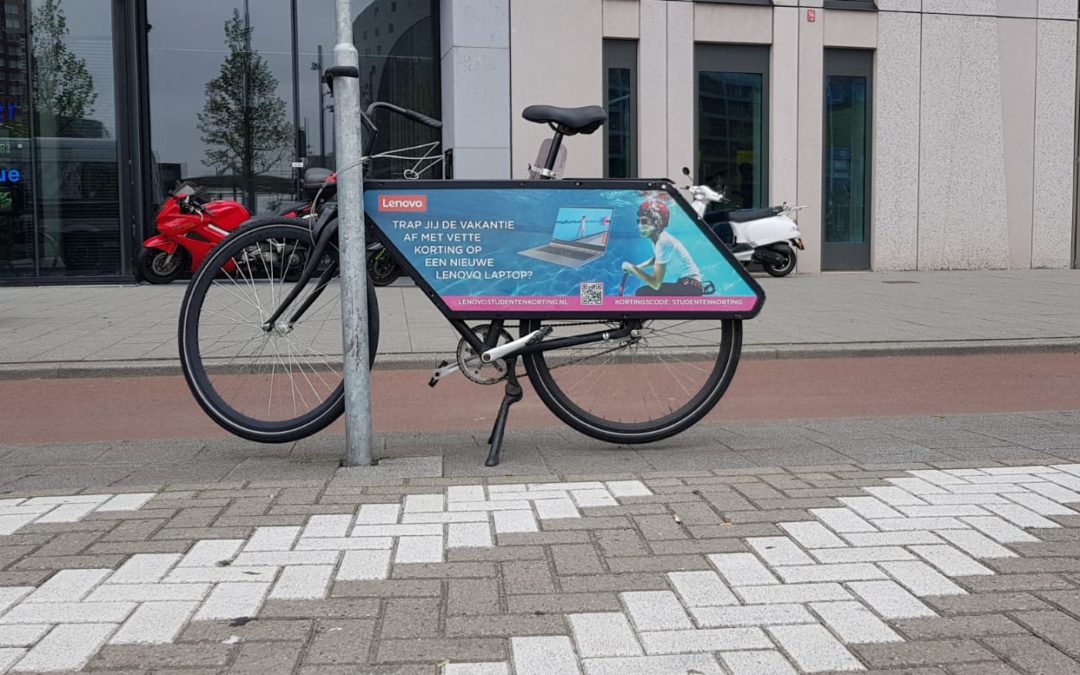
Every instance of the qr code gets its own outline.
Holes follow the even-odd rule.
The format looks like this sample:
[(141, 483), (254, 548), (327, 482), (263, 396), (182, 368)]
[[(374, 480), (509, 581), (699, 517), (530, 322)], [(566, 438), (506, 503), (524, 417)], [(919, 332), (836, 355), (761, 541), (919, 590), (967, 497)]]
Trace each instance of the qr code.
[(585, 282), (580, 284), (580, 305), (603, 305), (603, 296), (604, 284), (600, 282)]

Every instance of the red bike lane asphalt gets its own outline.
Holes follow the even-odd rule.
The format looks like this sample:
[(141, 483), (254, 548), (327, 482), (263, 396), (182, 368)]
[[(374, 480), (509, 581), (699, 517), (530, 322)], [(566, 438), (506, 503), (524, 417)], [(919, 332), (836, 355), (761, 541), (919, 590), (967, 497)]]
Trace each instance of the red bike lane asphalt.
[[(743, 361), (727, 394), (703, 423), (789, 419), (959, 414), (1034, 411), (1080, 410), (1080, 354), (1067, 353), (760, 360)], [(181, 375), (173, 376), (10, 380), (0, 381), (0, 444), (24, 444), (160, 439), (208, 439), (229, 435), (210, 421), (193, 400)], [(479, 386), (456, 375), (429, 389), (430, 370), (375, 370), (372, 377), (374, 432), (379, 433), (418, 431), (488, 431), (502, 396), (502, 386)], [(510, 430), (562, 426), (524, 382), (525, 398), (511, 410)], [(612, 395), (635, 386), (628, 372), (624, 382), (614, 377)], [(339, 420), (330, 430), (341, 434), (344, 423)]]

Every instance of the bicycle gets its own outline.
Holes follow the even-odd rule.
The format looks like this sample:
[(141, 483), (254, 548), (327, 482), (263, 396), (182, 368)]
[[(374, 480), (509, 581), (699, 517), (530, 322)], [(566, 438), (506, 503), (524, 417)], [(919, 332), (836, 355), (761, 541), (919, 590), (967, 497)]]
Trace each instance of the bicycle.
[[(458, 371), (476, 384), (505, 384), (505, 393), (490, 435), (486, 467), (499, 464), (509, 408), (524, 396), (519, 377), (526, 375), (543, 403), (566, 424), (587, 435), (610, 443), (650, 443), (681, 433), (704, 417), (727, 391), (740, 359), (743, 320), (757, 316), (765, 294), (699, 219), (669, 180), (554, 180), (564, 137), (595, 132), (606, 120), (604, 109), (531, 106), (522, 113), (527, 120), (546, 124), (555, 132), (532, 171), (541, 181), (372, 181), (364, 183), (367, 225), (402, 269), (440, 310), (460, 337), (455, 355), (435, 368), (429, 386)], [(290, 442), (318, 432), (343, 414), (336, 205), (328, 204), (316, 223), (279, 218), (258, 221), (230, 235), (197, 270), (182, 304), (179, 331), (180, 356), (185, 377), (198, 403), (214, 421), (236, 435), (259, 442)], [(669, 297), (652, 292), (624, 295), (632, 251), (661, 251), (644, 264), (662, 276), (673, 260), (661, 264), (663, 234), (655, 234), (659, 216), (665, 217), (663, 230), (691, 255), (698, 279), (676, 285), (687, 292)], [(368, 334), (372, 364), (379, 344), (378, 299), (368, 284)], [(439, 122), (391, 105), (391, 111), (430, 127)], [(306, 263), (292, 282), (284, 262), (299, 255)], [(377, 129), (367, 121), (369, 149)], [(627, 257), (620, 270), (612, 262)]]

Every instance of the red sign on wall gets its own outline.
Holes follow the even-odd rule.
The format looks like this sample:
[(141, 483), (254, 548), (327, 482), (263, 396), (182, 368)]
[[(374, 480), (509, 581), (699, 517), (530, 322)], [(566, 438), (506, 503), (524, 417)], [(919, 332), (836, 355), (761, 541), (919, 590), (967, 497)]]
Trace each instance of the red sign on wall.
[(816, 9), (807, 9), (807, 20), (810, 24), (816, 22)]

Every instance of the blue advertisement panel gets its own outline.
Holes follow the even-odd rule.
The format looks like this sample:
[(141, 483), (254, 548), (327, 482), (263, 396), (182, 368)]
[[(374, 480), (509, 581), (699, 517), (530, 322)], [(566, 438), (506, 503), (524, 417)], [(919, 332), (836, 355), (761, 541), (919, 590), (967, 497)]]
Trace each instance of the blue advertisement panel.
[(365, 194), (365, 211), (398, 256), (456, 314), (495, 313), (508, 316), (539, 314), (653, 315), (673, 313), (749, 317), (759, 310), (765, 295), (739, 264), (724, 253), (720, 241), (706, 232), (674, 189), (662, 183), (620, 184), (616, 187), (560, 186), (550, 182), (539, 188), (517, 182), (470, 184), (466, 181), (369, 184)]

